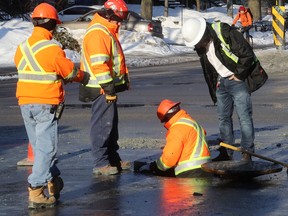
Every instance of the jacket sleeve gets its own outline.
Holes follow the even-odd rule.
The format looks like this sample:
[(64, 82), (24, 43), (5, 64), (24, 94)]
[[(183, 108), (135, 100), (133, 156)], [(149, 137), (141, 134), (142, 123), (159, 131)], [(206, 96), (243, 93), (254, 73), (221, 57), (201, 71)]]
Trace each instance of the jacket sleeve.
[(164, 148), (161, 157), (157, 160), (156, 164), (157, 162), (158, 169), (164, 171), (176, 166), (178, 162), (182, 152), (184, 145), (183, 147), (184, 136), (183, 138), (182, 133), (180, 130), (179, 131), (177, 126), (175, 126), (167, 132), (166, 140), (166, 144)]
[(55, 62), (54, 62), (57, 74), (62, 77), (65, 82), (73, 82), (71, 81), (79, 82), (83, 80), (84, 75), (83, 71), (80, 71), (74, 64), (70, 59), (66, 58), (65, 52), (59, 47), (59, 49), (54, 51), (58, 54), (56, 54)]
[(217, 84), (218, 80), (218, 76), (219, 76), (217, 72), (208, 60), (206, 55), (202, 55), (200, 58), (200, 60), (202, 67), (203, 72), (205, 80), (208, 86), (210, 96), (215, 105), (217, 101), (216, 92)]
[(237, 22), (239, 18), (239, 12), (234, 19), (232, 25), (235, 25)]
[(195, 47), (195, 50), (200, 58), (200, 62), (202, 67), (204, 77), (206, 82), (208, 86), (209, 91), (211, 98), (215, 105), (216, 101), (217, 103), (216, 90), (218, 79), (218, 74), (207, 58), (206, 53), (206, 49), (204, 48), (196, 49)]
[(227, 24), (226, 23), (222, 23), (222, 34), (226, 42), (230, 45), (230, 49), (232, 53), (233, 53), (238, 57), (238, 61), (235, 67), (234, 71), (233, 71), (236, 77), (242, 80), (245, 80), (248, 75), (251, 71), (251, 69), (255, 59), (255, 55), (252, 48), (241, 33), (236, 30), (232, 28)]

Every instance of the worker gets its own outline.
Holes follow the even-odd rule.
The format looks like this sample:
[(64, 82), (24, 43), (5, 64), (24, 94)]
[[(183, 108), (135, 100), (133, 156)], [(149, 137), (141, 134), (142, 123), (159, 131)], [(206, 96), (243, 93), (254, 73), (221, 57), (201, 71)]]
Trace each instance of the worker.
[[(37, 208), (52, 207), (56, 204), (56, 200), (59, 199), (60, 193), (64, 185), (60, 176), (60, 172), (55, 163), (58, 141), (58, 120), (63, 110), (64, 93), (63, 82), (66, 83), (74, 81), (81, 82), (84, 86), (89, 81), (89, 74), (79, 70), (74, 65), (74, 63), (67, 59), (64, 52), (59, 45), (52, 41), (53, 33), (57, 24), (61, 23), (58, 17), (56, 9), (51, 5), (46, 3), (42, 3), (34, 8), (32, 15), (32, 20), (34, 27), (32, 34), (28, 39), (20, 44), (17, 49), (15, 54), (14, 61), (18, 71), (18, 78), (16, 94), (28, 137), (33, 149), (34, 157), (34, 164), (31, 173), (28, 178), (29, 185), (28, 189), (29, 193), (29, 200), (28, 207), (33, 209)], [(49, 196), (43, 191), (48, 187)]]
[(210, 152), (206, 140), (206, 132), (202, 126), (197, 122), (184, 110), (180, 108), (180, 102), (174, 102), (165, 98), (159, 105), (157, 111), (157, 115), (162, 124), (164, 122), (164, 127), (168, 130), (166, 134), (166, 143), (160, 158), (151, 163), (145, 164), (135, 169), (136, 172), (150, 172), (156, 175), (165, 176), (188, 177), (199, 177), (208, 175), (201, 169), (201, 165), (210, 161)]
[(122, 21), (126, 20), (128, 13), (128, 8), (126, 4), (123, 0), (109, 0), (104, 3), (104, 8), (95, 14), (87, 29), (83, 40), (82, 49), (82, 58), (80, 68), (85, 71), (89, 72), (90, 76), (90, 80), (86, 86), (80, 85), (79, 94), (80, 101), (87, 102), (92, 102), (92, 111), (90, 127), (90, 138), (92, 146), (93, 166), (93, 174), (97, 175), (114, 175), (125, 169), (129, 169), (132, 164), (128, 161), (123, 161), (117, 151), (119, 149), (118, 140), (118, 120), (117, 93), (128, 90), (129, 86), (128, 70), (125, 61), (125, 57), (119, 39), (118, 31)]
[[(183, 25), (182, 32), (186, 46), (190, 47), (194, 47), (200, 59), (205, 79), (208, 85), (209, 91), (212, 99), (215, 104), (217, 103), (217, 111), (219, 122), (220, 136), (220, 140), (231, 145), (235, 145), (235, 139), (233, 129), (233, 120), (232, 118), (234, 109), (236, 109), (240, 123), (241, 139), (241, 147), (246, 150), (254, 153), (254, 141), (255, 137), (252, 113), (251, 91), (245, 81), (250, 73), (254, 70), (257, 59), (252, 48), (244, 38), (243, 35), (234, 29), (228, 24), (220, 22), (216, 22), (212, 24), (206, 22), (204, 18), (200, 17), (188, 19)], [(218, 157), (211, 159), (215, 161), (228, 160), (233, 160), (233, 150), (227, 151), (225, 147), (220, 147), (220, 153)], [(247, 161), (251, 161), (251, 155), (243, 153), (242, 160)]]
[(247, 38), (248, 38), (250, 34), (249, 35), (249, 31), (252, 27), (252, 24), (253, 22), (250, 10), (248, 11), (244, 6), (240, 6), (239, 9), (238, 13), (235, 17), (233, 21), (232, 26), (236, 26), (235, 25), (239, 19), (240, 21), (242, 26), (241, 33), (245, 33), (246, 37)]

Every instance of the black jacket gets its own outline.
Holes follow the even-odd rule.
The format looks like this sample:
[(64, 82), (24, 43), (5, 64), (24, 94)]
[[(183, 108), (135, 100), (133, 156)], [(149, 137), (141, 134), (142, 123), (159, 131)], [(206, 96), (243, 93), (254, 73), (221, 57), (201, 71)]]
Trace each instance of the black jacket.
[[(213, 24), (207, 23), (207, 27), (209, 32), (212, 37), (215, 48), (216, 55), (223, 65), (233, 72), (238, 79), (245, 80), (254, 67), (256, 58), (252, 48), (240, 32), (239, 32), (226, 23), (220, 23), (221, 27), (221, 32), (222, 36), (225, 41), (230, 47), (230, 51), (238, 57), (238, 62), (236, 63), (225, 54), (221, 47), (221, 42), (216, 33), (212, 27)], [(218, 74), (214, 68), (210, 63), (207, 57), (205, 48), (195, 49), (200, 59), (205, 79), (208, 85), (209, 91), (212, 99), (215, 104), (217, 102), (216, 93), (216, 87), (218, 80)]]

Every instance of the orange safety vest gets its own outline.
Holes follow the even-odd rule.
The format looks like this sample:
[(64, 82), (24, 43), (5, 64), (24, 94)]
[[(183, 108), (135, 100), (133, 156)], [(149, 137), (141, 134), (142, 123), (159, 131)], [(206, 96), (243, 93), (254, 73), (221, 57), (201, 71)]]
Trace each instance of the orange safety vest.
[(156, 161), (158, 169), (164, 171), (173, 167), (175, 167), (175, 174), (176, 176), (181, 173), (190, 170), (201, 168), (201, 164), (205, 163), (210, 161), (210, 152), (206, 140), (206, 133), (204, 129), (193, 119), (183, 110), (181, 110), (171, 118), (165, 125), (168, 130), (166, 137), (166, 144), (163, 150), (161, 157)]
[(121, 45), (118, 39), (117, 34), (119, 26), (117, 24), (111, 23), (102, 17), (97, 13), (89, 25), (83, 40), (82, 55), (80, 69), (90, 73), (90, 79), (88, 83), (84, 88), (101, 88), (99, 84), (104, 84), (113, 81), (115, 87), (120, 86), (124, 84), (128, 81), (128, 70), (126, 66), (125, 59)]
[(251, 26), (252, 24), (252, 18), (250, 14), (251, 13), (246, 12), (248, 11), (246, 9), (245, 12), (243, 14), (239, 12), (236, 16), (235, 19), (234, 19), (232, 24), (235, 25), (238, 20), (240, 19), (241, 23), (242, 26), (244, 27)]
[(80, 82), (84, 76), (83, 72), (74, 67), (74, 63), (67, 59), (64, 52), (59, 45), (52, 41), (52, 33), (45, 29), (40, 27), (35, 27), (31, 36), (25, 41), (18, 46), (14, 57), (14, 61), (18, 71), (18, 79), (16, 93), (19, 105), (26, 104), (58, 104), (64, 100), (64, 92), (62, 80), (63, 79), (68, 82), (71, 81), (76, 81)]

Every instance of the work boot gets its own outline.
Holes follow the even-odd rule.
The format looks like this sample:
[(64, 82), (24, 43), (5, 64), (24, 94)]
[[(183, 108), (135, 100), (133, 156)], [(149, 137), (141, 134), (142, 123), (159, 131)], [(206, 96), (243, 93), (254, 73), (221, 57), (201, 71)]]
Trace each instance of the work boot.
[(48, 197), (44, 194), (45, 185), (40, 187), (33, 188), (28, 186), (29, 196), (28, 208), (31, 209), (45, 208), (54, 207), (56, 203), (56, 199), (54, 196)]
[(132, 163), (129, 161), (120, 161), (121, 168), (124, 170), (127, 170), (131, 168), (132, 167)]
[(60, 191), (63, 189), (64, 185), (62, 178), (58, 176), (54, 177), (53, 178), (49, 183), (48, 181), (48, 191), (50, 196), (54, 196), (57, 200), (60, 198)]
[(247, 162), (252, 161), (251, 156), (250, 154), (246, 153), (242, 153), (242, 156), (241, 161), (243, 161)]
[(225, 148), (221, 146), (218, 150), (219, 150), (220, 154), (215, 158), (211, 160), (214, 161), (228, 161), (233, 160), (233, 157), (228, 155), (228, 153), (226, 149), (227, 148)]
[(93, 174), (98, 175), (114, 175), (119, 173), (119, 172), (116, 166), (106, 165), (107, 166), (99, 167), (94, 167), (93, 170)]

